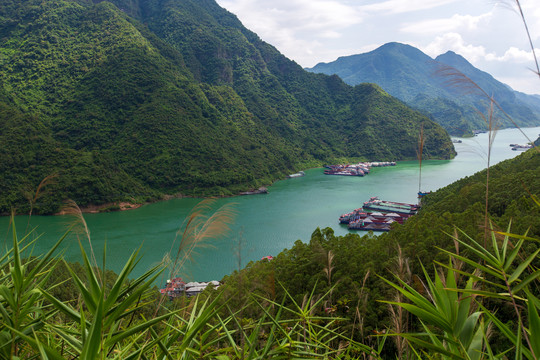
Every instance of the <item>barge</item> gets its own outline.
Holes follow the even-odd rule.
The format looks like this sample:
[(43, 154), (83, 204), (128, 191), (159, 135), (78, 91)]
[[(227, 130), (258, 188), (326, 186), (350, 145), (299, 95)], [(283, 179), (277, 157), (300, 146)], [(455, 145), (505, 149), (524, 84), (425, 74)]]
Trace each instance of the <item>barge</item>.
[(355, 209), (351, 212), (341, 215), (339, 219), (339, 224), (347, 224), (349, 229), (369, 231), (389, 231), (394, 223), (402, 224), (410, 217), (416, 214), (420, 205), (387, 201), (383, 201), (373, 196), (369, 201), (365, 202), (362, 208)]
[(364, 202), (363, 207), (366, 210), (386, 212), (394, 212), (399, 214), (414, 215), (416, 214), (420, 207), (420, 205), (380, 200), (378, 197), (371, 197), (368, 202)]

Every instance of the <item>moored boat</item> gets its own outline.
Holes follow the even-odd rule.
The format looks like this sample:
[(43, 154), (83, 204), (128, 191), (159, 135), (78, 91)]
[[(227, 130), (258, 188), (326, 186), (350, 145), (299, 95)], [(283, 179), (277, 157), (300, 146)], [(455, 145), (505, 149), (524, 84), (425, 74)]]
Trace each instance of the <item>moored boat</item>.
[(287, 175), (287, 178), (292, 178), (301, 177), (305, 176), (305, 175), (304, 171), (299, 171), (298, 173)]
[(260, 187), (259, 189), (251, 191), (242, 192), (238, 195), (251, 195), (262, 194), (266, 194), (268, 193), (268, 189), (265, 187)]
[(412, 215), (416, 214), (420, 206), (416, 204), (411, 204), (380, 200), (378, 197), (371, 197), (368, 202), (364, 202), (363, 208), (366, 210), (388, 212), (393, 212), (401, 214)]

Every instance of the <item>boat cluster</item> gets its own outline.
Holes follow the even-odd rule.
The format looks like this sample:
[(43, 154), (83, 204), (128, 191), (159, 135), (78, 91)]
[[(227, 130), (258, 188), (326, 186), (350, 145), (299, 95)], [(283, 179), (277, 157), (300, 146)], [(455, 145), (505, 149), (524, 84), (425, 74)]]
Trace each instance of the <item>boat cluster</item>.
[(175, 298), (181, 296), (192, 296), (197, 295), (203, 291), (210, 285), (216, 290), (220, 285), (219, 281), (202, 282), (190, 282), (186, 283), (179, 277), (178, 277), (167, 280), (164, 288), (160, 289), (161, 293), (168, 296), (170, 299)]
[(395, 166), (397, 162), (361, 162), (357, 164), (345, 165), (346, 164), (333, 165), (325, 165), (325, 169), (324, 174), (331, 175), (354, 176), (364, 176), (370, 173), (370, 167), (376, 167)]
[(531, 144), (523, 144), (525, 145), (519, 144), (510, 144), (511, 148), (515, 151), (519, 150), (524, 151), (533, 147), (533, 145)]
[(349, 229), (369, 231), (389, 231), (393, 223), (403, 224), (408, 218), (416, 214), (420, 205), (385, 201), (381, 200), (376, 197), (372, 197), (369, 201), (365, 202), (362, 208), (356, 209), (349, 213), (340, 216), (339, 221), (342, 224), (347, 224)]

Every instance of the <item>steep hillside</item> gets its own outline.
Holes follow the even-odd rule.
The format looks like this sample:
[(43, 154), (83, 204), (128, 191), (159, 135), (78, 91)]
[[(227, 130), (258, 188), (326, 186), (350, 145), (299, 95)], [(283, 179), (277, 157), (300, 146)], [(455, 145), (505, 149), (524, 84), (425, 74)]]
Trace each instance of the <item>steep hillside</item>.
[[(540, 100), (536, 97), (516, 92), (507, 86), (494, 79), (491, 75), (477, 69), (461, 56), (452, 52), (448, 52), (433, 59), (414, 47), (398, 43), (388, 43), (369, 53), (342, 57), (331, 63), (321, 63), (308, 70), (317, 73), (336, 74), (349, 84), (354, 85), (364, 82), (377, 83), (387, 92), (429, 115), (450, 133), (456, 135), (469, 135), (473, 129), (487, 129), (484, 120), (478, 116), (478, 111), (487, 113), (486, 97), (470, 92), (471, 87), (464, 83), (455, 84), (455, 78), (450, 77), (444, 69), (449, 66), (462, 72), (483, 89), (488, 94), (492, 96), (519, 126), (537, 126), (540, 122)], [(496, 117), (502, 127), (516, 126), (500, 112)]]
[[(381, 160), (414, 158), (420, 125), (425, 129), (427, 142), (425, 154), (429, 157), (448, 158), (455, 154), (447, 133), (430, 120), (372, 85), (351, 87), (336, 77), (308, 73), (243, 27), (236, 17), (218, 6), (213, 0), (150, 0), (105, 2), (84, 0), (73, 1), (7, 0), (0, 3), (0, 120), (5, 126), (0, 145), (4, 153), (13, 154), (9, 161), (2, 162), (0, 214), (15, 208), (20, 212), (50, 213), (57, 211), (62, 200), (72, 198), (81, 205), (100, 204), (124, 200), (138, 202), (159, 198), (162, 194), (227, 195), (265, 184), (300, 168), (346, 158)], [(29, 200), (43, 178), (56, 175), (36, 200)], [(21, 132), (20, 121), (30, 130)]]

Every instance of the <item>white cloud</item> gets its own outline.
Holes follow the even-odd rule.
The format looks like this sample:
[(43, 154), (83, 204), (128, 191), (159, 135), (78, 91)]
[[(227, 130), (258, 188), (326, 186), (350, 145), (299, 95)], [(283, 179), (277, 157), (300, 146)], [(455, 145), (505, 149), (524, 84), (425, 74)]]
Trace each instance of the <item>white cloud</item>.
[(381, 2), (377, 2), (373, 4), (361, 6), (362, 11), (371, 12), (402, 13), (413, 12), (432, 9), (438, 7), (458, 2), (461, 2), (458, 0), (397, 0), (389, 0)]
[[(527, 51), (519, 49), (515, 47), (511, 47), (501, 56), (497, 57), (490, 54), (486, 57), (487, 60), (492, 61), (499, 61), (503, 62), (510, 61), (518, 63), (530, 63), (535, 60), (531, 51)], [(536, 49), (537, 54), (539, 49)]]
[(361, 14), (356, 7), (345, 4), (342, 0), (276, 0), (272, 1), (260, 0), (218, 0), (219, 4), (238, 16), (246, 27), (256, 33), (265, 41), (277, 47), (280, 52), (293, 59), (304, 66), (313, 66), (320, 61), (320, 53), (328, 53), (329, 49), (324, 48), (327, 43), (342, 38), (347, 28), (361, 23), (363, 19)]
[[(515, 63), (530, 63), (534, 60), (532, 51), (523, 50), (516, 47), (512, 46), (505, 51), (503, 55), (498, 55), (494, 52), (490, 52), (483, 46), (476, 46), (471, 44), (467, 44), (461, 35), (457, 33), (447, 33), (443, 35), (436, 37), (435, 40), (428, 45), (422, 48), (425, 53), (433, 57), (438, 55), (448, 50), (451, 50), (465, 57), (472, 63), (478, 62), (479, 60), (487, 61), (510, 62)], [(539, 53), (538, 48), (535, 52)]]
[[(323, 32), (330, 28), (334, 29), (340, 29), (352, 25), (360, 23), (362, 20), (361, 14), (355, 7), (347, 5), (338, 0), (275, 0), (270, 2), (263, 0), (218, 0), (221, 5), (239, 16), (247, 27), (256, 30), (262, 26), (264, 29), (273, 30), (277, 28), (286, 28), (293, 32), (307, 30), (316, 32), (312, 35), (318, 35), (319, 32)], [(271, 28), (263, 25), (266, 23), (275, 26)]]
[[(530, 35), (533, 41), (540, 41), (540, 8), (537, 0), (521, 0), (520, 3), (523, 14), (528, 26)], [(521, 23), (523, 34), (525, 34), (525, 30), (521, 16), (518, 8), (516, 4), (515, 0), (501, 0), (497, 3), (503, 8), (509, 9), (513, 11), (516, 19), (518, 19)]]
[[(420, 49), (430, 56), (434, 57), (447, 51), (451, 50), (463, 56), (471, 62), (473, 63), (488, 56), (487, 50), (482, 46), (475, 46), (471, 44), (467, 44), (459, 33), (452, 32), (451, 33), (447, 33), (441, 36), (438, 36), (428, 45)], [(489, 56), (494, 56), (493, 54), (489, 54)]]
[(433, 19), (405, 24), (400, 30), (404, 32), (410, 33), (423, 34), (430, 33), (434, 34), (443, 32), (447, 32), (461, 30), (473, 31), (477, 29), (480, 24), (488, 22), (492, 17), (492, 13), (490, 12), (478, 16), (454, 14), (451, 18), (441, 19)]

